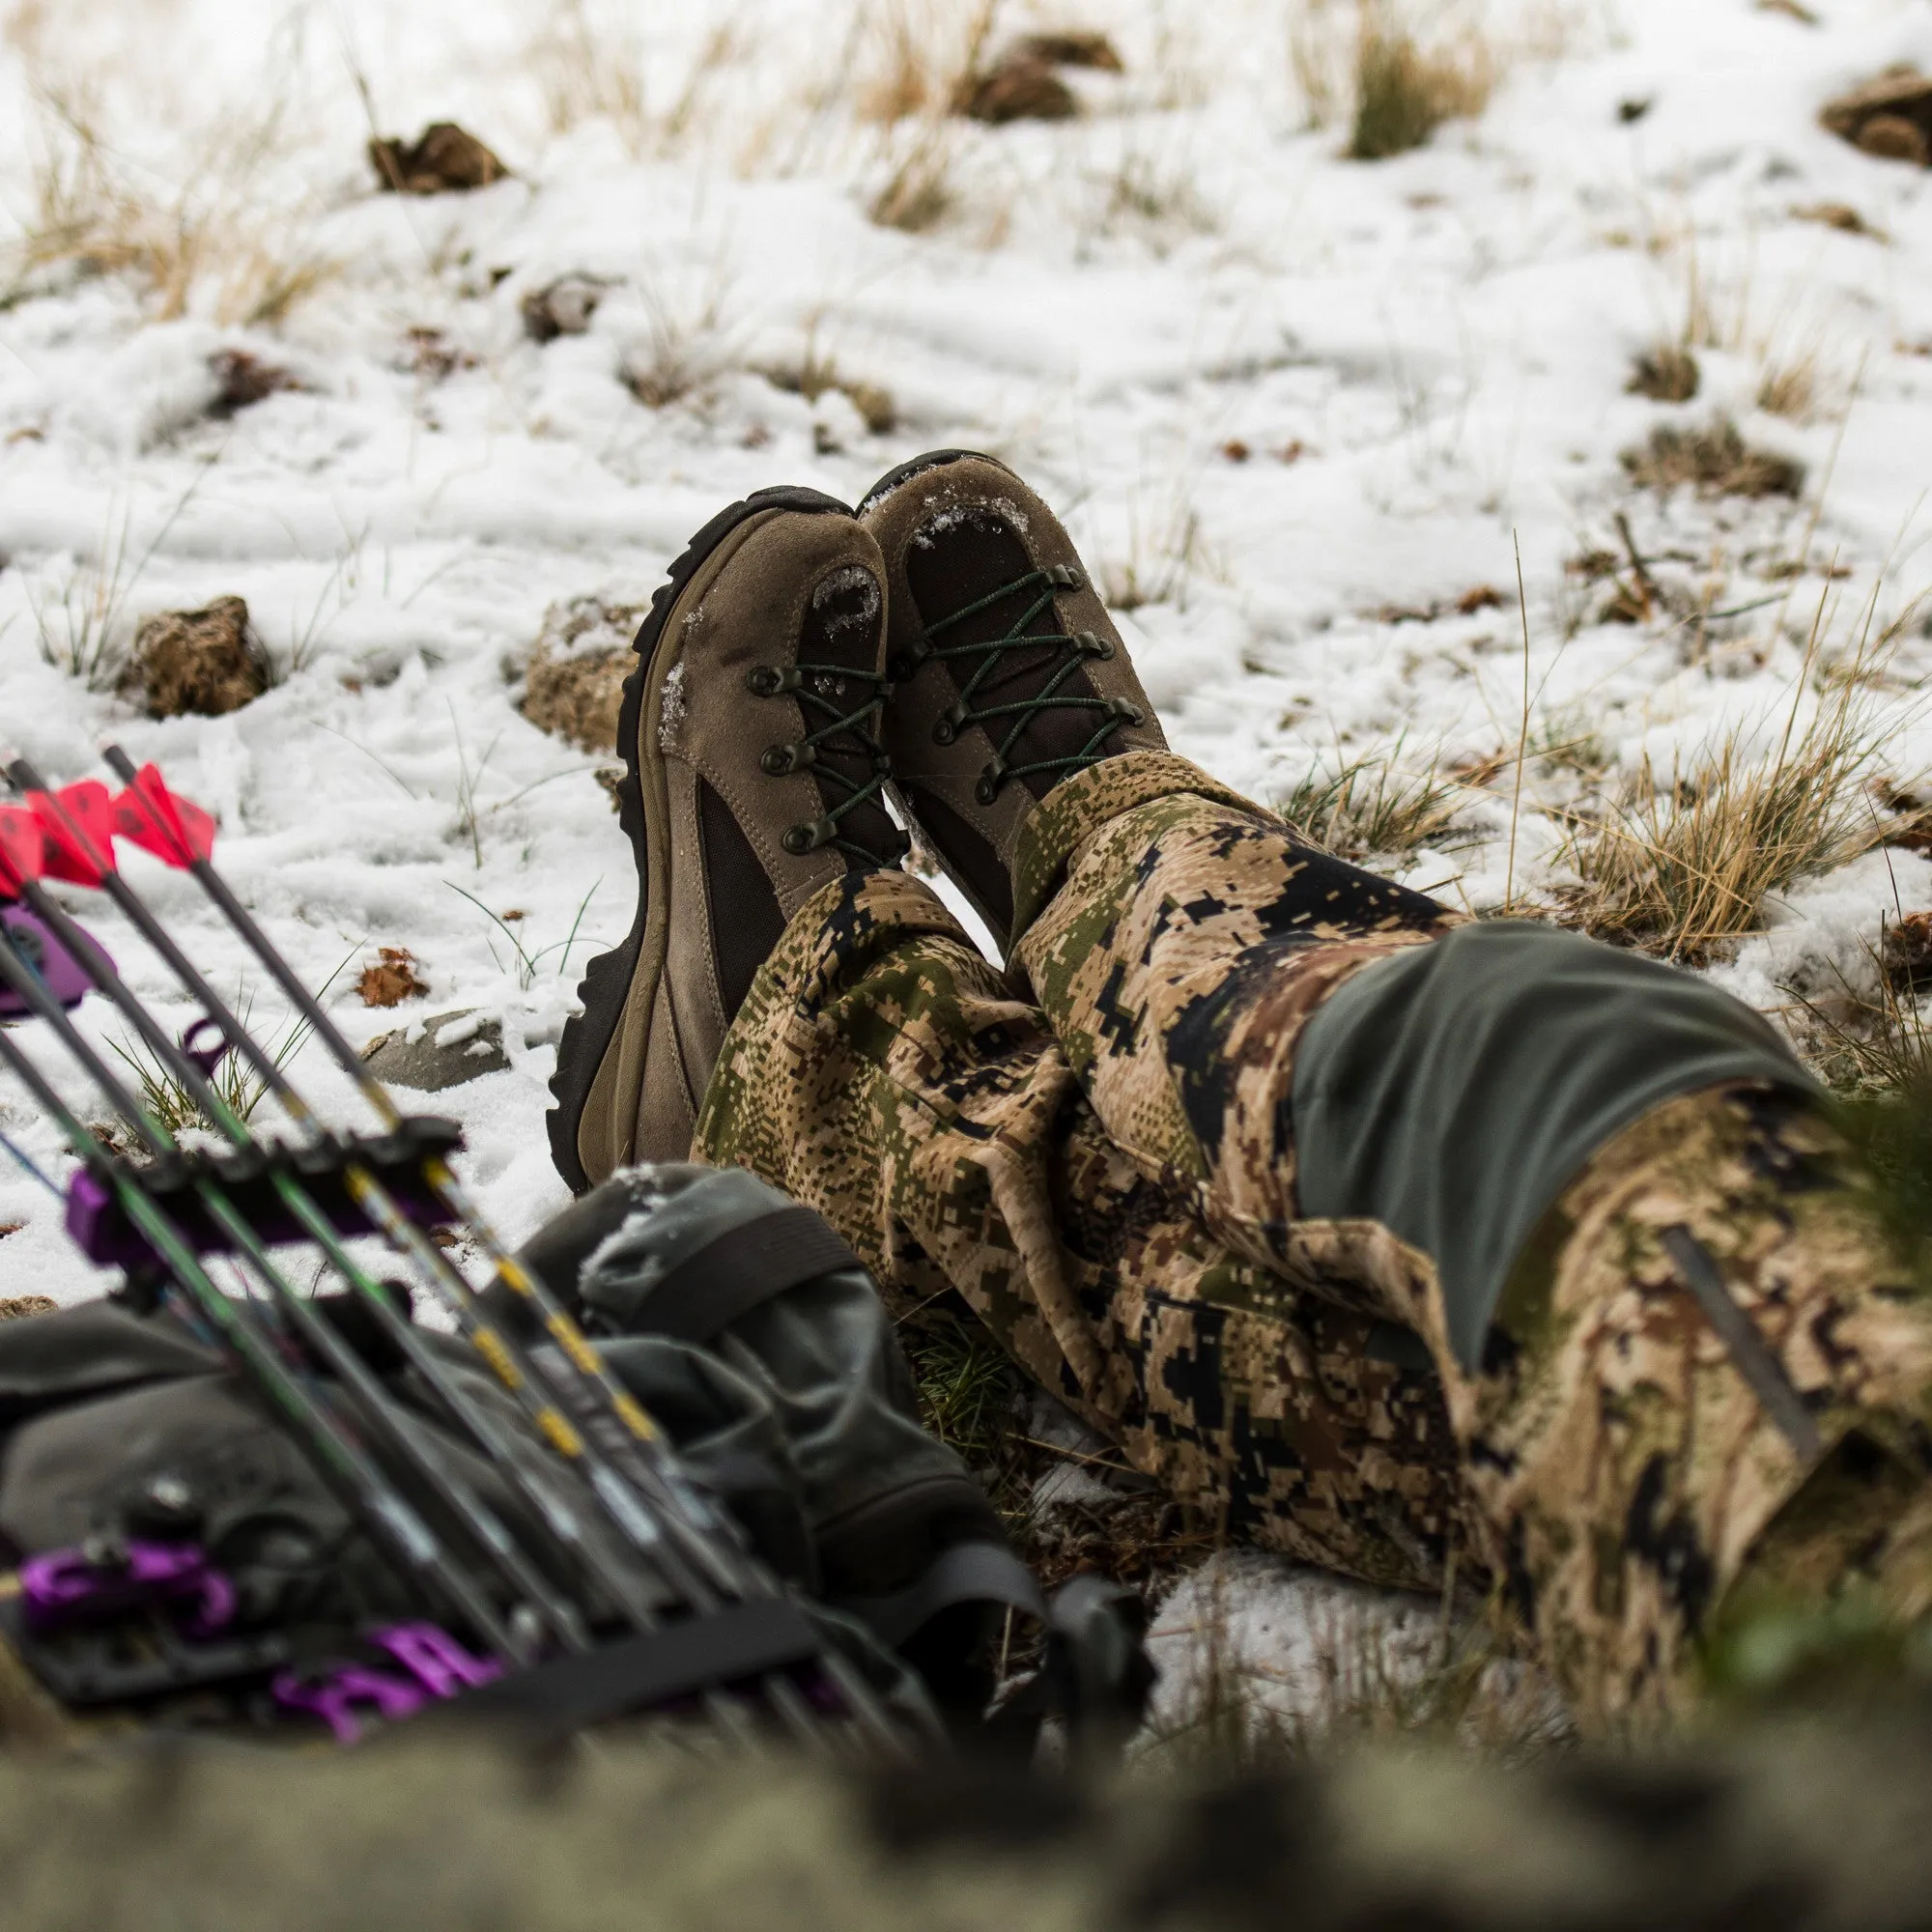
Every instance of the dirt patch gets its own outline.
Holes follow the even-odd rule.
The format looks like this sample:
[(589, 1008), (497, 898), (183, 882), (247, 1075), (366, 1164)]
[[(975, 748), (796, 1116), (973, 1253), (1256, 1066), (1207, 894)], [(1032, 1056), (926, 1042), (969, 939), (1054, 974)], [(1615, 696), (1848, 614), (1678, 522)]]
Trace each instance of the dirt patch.
[(1804, 483), (1804, 466), (1792, 458), (1747, 444), (1733, 421), (1720, 417), (1695, 429), (1660, 424), (1645, 444), (1622, 452), (1621, 460), (1634, 484), (1665, 492), (1690, 484), (1705, 495), (1733, 495), (1753, 497), (1798, 495)]
[(51, 1298), (43, 1294), (0, 1298), (0, 1321), (8, 1321), (55, 1312), (59, 1305)]
[(637, 662), (630, 643), (648, 608), (590, 596), (553, 605), (547, 612), (526, 674), (523, 712), (537, 727), (593, 753), (610, 754), (615, 746), (623, 685)]
[(1932, 162), (1932, 80), (1910, 67), (1893, 69), (1828, 103), (1820, 113), (1821, 126), (1874, 157), (1908, 161), (1922, 167)]
[(373, 1008), (392, 1008), (406, 1000), (424, 996), (429, 988), (415, 971), (416, 961), (409, 951), (399, 948), (382, 947), (379, 962), (364, 969), (358, 982), (358, 993), (364, 1005)]
[(391, 137), (375, 137), (368, 143), (368, 156), (382, 190), (424, 195), (484, 187), (509, 176), (510, 170), (485, 144), (454, 123), (439, 122), (429, 125), (414, 144)]
[(1681, 403), (1693, 399), (1700, 385), (1701, 372), (1695, 357), (1687, 351), (1671, 345), (1662, 345), (1638, 355), (1634, 362), (1625, 391), (1665, 403)]
[(246, 602), (239, 596), (222, 596), (199, 611), (164, 612), (147, 619), (140, 628), (118, 686), (121, 695), (141, 705), (153, 719), (185, 715), (222, 716), (240, 709), (266, 692), (271, 679), (268, 656), (251, 629)]
[(209, 366), (219, 386), (208, 413), (218, 419), (226, 419), (276, 393), (299, 391), (303, 385), (289, 370), (264, 361), (245, 350), (223, 350), (211, 356)]

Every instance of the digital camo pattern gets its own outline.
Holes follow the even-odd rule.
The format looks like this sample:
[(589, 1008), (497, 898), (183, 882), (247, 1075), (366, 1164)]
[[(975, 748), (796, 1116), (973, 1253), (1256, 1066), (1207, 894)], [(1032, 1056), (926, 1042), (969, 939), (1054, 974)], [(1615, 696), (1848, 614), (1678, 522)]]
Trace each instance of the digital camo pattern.
[[(1693, 1684), (1696, 1637), (1747, 1557), (1787, 1594), (1835, 1590), (1854, 1557), (1878, 1564), (1899, 1601), (1918, 1589), (1918, 1551), (1932, 1549), (1920, 1393), (1932, 1379), (1932, 1320), (1877, 1231), (1842, 1147), (1818, 1118), (1756, 1092), (1690, 1095), (1629, 1128), (1601, 1152), (1548, 1212), (1513, 1275), (1483, 1374), (1471, 1379), (1453, 1364), (1431, 1263), (1376, 1224), (1295, 1219), (1289, 1111), (1294, 1044), (1321, 997), (1372, 959), (1449, 928), (1440, 907), (1300, 845), (1276, 819), (1211, 787), (1146, 796), (1181, 760), (1138, 753), (1071, 780), (1047, 797), (1060, 885), (1002, 974), (982, 959), (925, 886), (898, 873), (855, 873), (820, 893), (794, 920), (727, 1037), (697, 1127), (699, 1157), (746, 1165), (823, 1212), (863, 1255), (901, 1315), (953, 1290), (1029, 1371), (1227, 1534), (1382, 1583), (1435, 1587), (1451, 1549), (1464, 1577), (1500, 1577), (1500, 1602), (1533, 1632), (1582, 1719), (1634, 1725), (1681, 1706)], [(1830, 1456), (1814, 1482), (1747, 1385), (1658, 1240), (1673, 1225), (1694, 1233), (1809, 1405)], [(1422, 1335), (1438, 1373), (1383, 1360), (1378, 1317)], [(1852, 1548), (1835, 1504), (1849, 1482), (1873, 1531)], [(1844, 1440), (1879, 1444), (1846, 1473)]]
[(1456, 1457), (1435, 1378), (1369, 1357), (1370, 1318), (1296, 1288), (1212, 1239), (1192, 1208), (1192, 1190), (1149, 1178), (1106, 1135), (1038, 1009), (1015, 998), (924, 885), (897, 873), (854, 874), (802, 909), (727, 1037), (697, 1127), (698, 1157), (746, 1165), (825, 1214), (865, 1259), (900, 1315), (954, 1290), (1025, 1368), (1227, 1535), (1390, 1585), (1433, 1587), (1456, 1530)]
[[(1923, 1541), (1911, 1541), (1932, 1465), (1924, 1405), (1932, 1380), (1932, 1308), (1881, 1231), (1850, 1151), (1830, 1122), (1789, 1095), (1742, 1087), (1683, 1097), (1654, 1112), (1605, 1146), (1546, 1215), (1505, 1285), (1480, 1377), (1450, 1390), (1471, 1492), (1514, 1611), (1530, 1626), (1574, 1704), (1605, 1723), (1641, 1729), (1683, 1706), (1696, 1677), (1695, 1639), (1747, 1563), (1787, 1603), (1830, 1596), (1861, 1568), (1910, 1615), (1932, 1606), (1932, 1569)], [(1771, 1349), (1817, 1429), (1825, 1459), (1813, 1481), (1693, 1299), (1660, 1236), (1686, 1227), (1718, 1264), (1726, 1292)], [(1777, 1533), (1759, 1541), (1787, 1503)]]
[[(1032, 990), (1108, 1133), (1147, 1174), (1187, 1185), (1211, 1231), (1247, 1259), (1315, 1285), (1294, 1235), (1294, 1155), (1290, 1106), (1293, 1054), (1312, 1013), (1343, 981), (1395, 951), (1429, 942), (1463, 921), (1434, 902), (1300, 841), (1271, 813), (1195, 791), (1175, 791), (1104, 817), (1109, 788), (1132, 778), (1103, 764), (1055, 789), (1047, 802), (1063, 824), (1087, 808), (1091, 830), (1068, 850), (1065, 884), (1015, 946), (1013, 964)], [(1397, 1304), (1385, 1312), (1409, 1321), (1413, 1310)], [(1391, 1300), (1408, 1284), (1390, 1282)]]

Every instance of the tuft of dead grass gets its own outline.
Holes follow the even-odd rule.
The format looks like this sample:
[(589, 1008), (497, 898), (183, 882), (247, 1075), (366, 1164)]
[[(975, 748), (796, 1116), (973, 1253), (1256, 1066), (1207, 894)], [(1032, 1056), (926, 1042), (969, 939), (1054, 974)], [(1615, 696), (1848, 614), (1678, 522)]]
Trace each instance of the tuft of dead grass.
[(306, 223), (260, 193), (261, 177), (277, 155), (285, 103), (272, 98), (244, 112), (229, 112), (190, 143), (196, 158), (178, 182), (169, 183), (127, 160), (102, 134), (84, 93), (46, 85), (37, 90), (29, 204), (18, 240), (0, 255), (0, 300), (27, 294), (52, 276), (125, 276), (135, 284), (156, 320), (198, 313), (226, 326), (271, 327), (335, 275), (338, 265), (309, 242)]
[(1459, 35), (1452, 43), (1425, 47), (1389, 0), (1359, 0), (1356, 28), (1353, 122), (1345, 154), (1350, 158), (1373, 161), (1424, 146), (1446, 121), (1481, 114), (1496, 83), (1496, 61), (1488, 40), (1472, 29)]
[(1857, 677), (1833, 681), (1802, 724), (1799, 719), (1818, 663), (1816, 631), (1776, 753), (1769, 760), (1753, 760), (1744, 732), (1733, 731), (1691, 769), (1661, 776), (1647, 761), (1598, 820), (1575, 828), (1566, 854), (1582, 883), (1568, 908), (1575, 922), (1598, 936), (1627, 941), (1665, 957), (1695, 964), (1761, 924), (1764, 901), (1804, 876), (1828, 870), (1874, 844), (1881, 835), (1866, 805), (1862, 781), (1876, 744)]
[(659, 292), (645, 293), (646, 327), (641, 336), (629, 344), (623, 355), (619, 378), (639, 402), (653, 410), (664, 409), (700, 392), (732, 367), (740, 352), (740, 338), (724, 324), (727, 293), (723, 277), (714, 276), (708, 285), (685, 302)]
[(819, 350), (815, 330), (809, 332), (804, 351), (798, 362), (770, 365), (760, 371), (774, 386), (812, 403), (831, 390), (843, 395), (852, 403), (871, 435), (889, 434), (897, 424), (897, 412), (894, 394), (885, 386), (846, 376), (840, 373), (836, 355)]
[(632, 158), (671, 152), (717, 118), (706, 112), (724, 76), (746, 49), (736, 20), (726, 19), (707, 34), (674, 87), (658, 103), (647, 91), (644, 41), (626, 11), (616, 9), (615, 17), (596, 17), (586, 0), (553, 0), (526, 44), (526, 63), (538, 87), (551, 131), (561, 134), (594, 120), (610, 125)]
[(1441, 848), (1464, 799), (1462, 785), (1434, 772), (1419, 773), (1402, 770), (1393, 754), (1353, 759), (1330, 775), (1313, 771), (1275, 803), (1275, 808), (1300, 835), (1351, 864), (1373, 856), (1400, 856), (1429, 845)]
[(1804, 483), (1804, 466), (1793, 458), (1747, 444), (1733, 420), (1719, 415), (1703, 426), (1687, 428), (1672, 424), (1658, 424), (1645, 443), (1623, 451), (1620, 461), (1634, 485), (1665, 492), (1689, 485), (1707, 495), (1735, 495), (1752, 497), (1799, 495)]
[(1798, 421), (1809, 420), (1816, 412), (1820, 397), (1820, 372), (1816, 351), (1805, 350), (1765, 369), (1756, 395), (1757, 406), (1768, 412)]
[(1690, 401), (1697, 394), (1702, 375), (1696, 358), (1687, 349), (1663, 343), (1635, 357), (1626, 387), (1628, 393), (1639, 394), (1654, 400), (1675, 404)]

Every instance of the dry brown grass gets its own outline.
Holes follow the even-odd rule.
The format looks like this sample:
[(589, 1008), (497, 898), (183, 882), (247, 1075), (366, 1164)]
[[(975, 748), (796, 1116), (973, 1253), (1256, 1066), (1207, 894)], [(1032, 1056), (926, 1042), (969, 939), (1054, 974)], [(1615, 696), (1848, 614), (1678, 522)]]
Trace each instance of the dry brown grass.
[(803, 354), (797, 361), (769, 365), (760, 371), (778, 388), (814, 402), (829, 391), (842, 394), (852, 403), (871, 435), (889, 434), (896, 425), (897, 412), (895, 398), (888, 387), (841, 373), (836, 355), (820, 348), (815, 326), (809, 330)]
[(1821, 401), (1821, 372), (1816, 349), (1806, 349), (1769, 365), (1761, 378), (1756, 399), (1759, 407), (1767, 412), (1801, 422), (1813, 418)]
[(1276, 809), (1299, 833), (1343, 859), (1355, 862), (1374, 856), (1400, 857), (1427, 845), (1443, 850), (1466, 793), (1461, 784), (1435, 771), (1406, 771), (1399, 762), (1400, 744), (1391, 754), (1351, 759), (1331, 775), (1313, 771), (1274, 804)]
[(1359, 0), (1356, 24), (1353, 122), (1345, 154), (1352, 159), (1375, 160), (1421, 147), (1449, 120), (1476, 116), (1485, 108), (1497, 80), (1498, 60), (1490, 40), (1471, 24), (1436, 43), (1425, 43), (1390, 0)]
[(1661, 344), (1635, 357), (1625, 390), (1655, 400), (1674, 404), (1692, 400), (1700, 387), (1701, 374), (1697, 360), (1687, 349), (1672, 344)]
[(913, 139), (899, 143), (883, 181), (867, 201), (867, 216), (878, 225), (916, 234), (928, 232), (939, 225), (953, 210), (957, 198), (952, 180), (954, 149), (952, 135), (946, 122), (934, 122), (921, 126)]
[(1858, 676), (1834, 679), (1817, 696), (1808, 717), (1801, 716), (1818, 679), (1819, 640), (1816, 628), (1773, 756), (1753, 759), (1745, 732), (1731, 732), (1690, 769), (1660, 774), (1646, 761), (1620, 795), (1606, 802), (1601, 816), (1576, 825), (1567, 854), (1581, 882), (1569, 906), (1569, 916), (1593, 934), (1627, 941), (1666, 957), (1696, 964), (1761, 924), (1765, 900), (1804, 876), (1825, 871), (1872, 845), (1880, 836), (1862, 787), (1878, 738)]
[(224, 325), (271, 326), (331, 277), (338, 266), (312, 244), (305, 222), (259, 195), (259, 179), (278, 152), (285, 102), (273, 97), (243, 112), (226, 111), (183, 144), (193, 158), (177, 181), (164, 182), (151, 169), (133, 167), (102, 135), (98, 113), (83, 91), (47, 84), (37, 89), (30, 201), (17, 241), (0, 256), (0, 298), (27, 292), (53, 274), (118, 275), (131, 279), (156, 320), (198, 313)]
[(736, 19), (726, 19), (707, 34), (677, 84), (659, 104), (647, 95), (643, 38), (621, 13), (614, 20), (594, 18), (584, 0), (554, 0), (527, 43), (525, 60), (539, 88), (550, 130), (559, 134), (594, 119), (610, 123), (632, 156), (670, 152), (700, 127), (729, 70), (747, 49)]
[(998, 0), (887, 0), (887, 4), (864, 9), (859, 17), (861, 40), (855, 61), (855, 105), (862, 118), (887, 126), (916, 117), (949, 114), (980, 69), (993, 30)]
[(1804, 465), (1789, 457), (1747, 444), (1734, 422), (1719, 415), (1702, 426), (1688, 428), (1666, 423), (1656, 426), (1645, 443), (1623, 451), (1621, 461), (1634, 485), (1665, 492), (1688, 485), (1706, 495), (1735, 495), (1755, 497), (1798, 495), (1804, 479)]

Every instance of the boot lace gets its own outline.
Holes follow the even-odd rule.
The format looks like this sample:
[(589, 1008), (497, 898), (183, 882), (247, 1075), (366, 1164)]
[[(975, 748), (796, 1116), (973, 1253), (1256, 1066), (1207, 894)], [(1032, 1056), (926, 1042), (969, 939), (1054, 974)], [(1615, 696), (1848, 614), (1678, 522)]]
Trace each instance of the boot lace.
[[(822, 720), (800, 740), (770, 746), (759, 759), (762, 771), (775, 778), (809, 771), (842, 793), (817, 818), (788, 827), (781, 840), (786, 852), (799, 857), (830, 844), (871, 867), (892, 866), (910, 849), (910, 838), (895, 827), (883, 853), (858, 841), (844, 828), (844, 820), (869, 802), (884, 815), (884, 793), (892, 770), (877, 729), (890, 685), (886, 677), (840, 665), (803, 663), (753, 667), (747, 674), (748, 689), (760, 697), (794, 695), (809, 724)], [(843, 689), (849, 682), (870, 694), (854, 710), (841, 709)], [(846, 761), (858, 765), (865, 776), (854, 776)]]
[[(1082, 573), (1067, 565), (1035, 569), (928, 626), (893, 668), (906, 677), (929, 661), (949, 662), (976, 657), (980, 659), (933, 727), (934, 742), (950, 746), (968, 725), (982, 724), (996, 740), (996, 752), (975, 783), (975, 799), (989, 806), (1007, 781), (1045, 772), (1065, 776), (1101, 761), (1106, 740), (1122, 726), (1142, 724), (1142, 709), (1124, 698), (1106, 698), (1065, 690), (1085, 661), (1108, 661), (1114, 654), (1112, 645), (1090, 630), (1071, 634), (1032, 631), (1030, 627), (1051, 607), (1056, 590), (1083, 586)], [(1038, 717), (1054, 709), (1093, 713), (1093, 732), (1079, 751), (1059, 756), (1013, 762), (1019, 742)], [(1054, 647), (1045, 683), (1035, 695), (1003, 702), (978, 703), (975, 698), (1011, 653)], [(985, 642), (937, 644), (935, 637), (1010, 597), (1028, 599), (1005, 635)], [(1002, 736), (993, 729), (1000, 721), (1009, 721)]]

